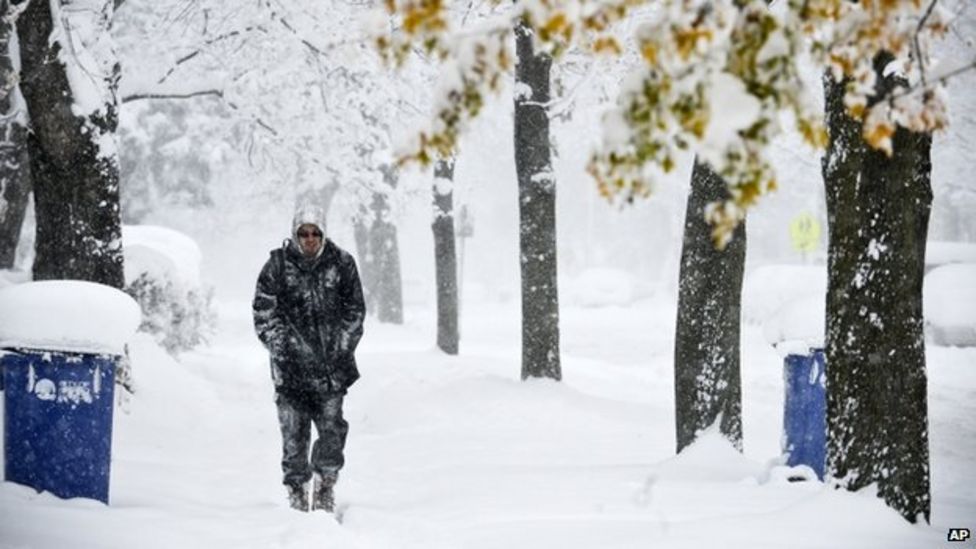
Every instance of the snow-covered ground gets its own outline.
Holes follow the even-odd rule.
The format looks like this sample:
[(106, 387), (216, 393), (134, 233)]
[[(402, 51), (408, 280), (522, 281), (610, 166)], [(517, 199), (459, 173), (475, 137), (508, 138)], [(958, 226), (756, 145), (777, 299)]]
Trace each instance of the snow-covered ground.
[(976, 348), (929, 347), (933, 509), (932, 526), (911, 526), (871, 494), (836, 491), (815, 482), (790, 483), (777, 463), (782, 409), (781, 359), (766, 343), (757, 325), (743, 327), (745, 456), (736, 453), (717, 436), (709, 435), (675, 458), (671, 355), (675, 299), (655, 296), (624, 307), (564, 308), (562, 322), (564, 382), (519, 381), (519, 325), (517, 304), (466, 303), (461, 357), (447, 357), (433, 349), (433, 313), (414, 311), (404, 326), (369, 324), (358, 356), (363, 377), (346, 398), (346, 415), (351, 424), (346, 466), (337, 489), (341, 524), (322, 513), (303, 514), (288, 509), (279, 478), (279, 438), (266, 355), (252, 334), (248, 302), (220, 302), (221, 328), (212, 346), (171, 359), (147, 335), (137, 334), (132, 347), (136, 394), (116, 409), (110, 507), (87, 500), (64, 501), (11, 483), (0, 483), (0, 548), (369, 548), (476, 548), (735, 547), (928, 548), (945, 546), (948, 527), (976, 527)]

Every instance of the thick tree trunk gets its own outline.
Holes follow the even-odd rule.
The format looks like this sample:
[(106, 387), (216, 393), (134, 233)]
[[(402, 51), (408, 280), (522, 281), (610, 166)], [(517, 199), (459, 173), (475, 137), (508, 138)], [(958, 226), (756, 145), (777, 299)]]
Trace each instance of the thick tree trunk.
[[(0, 117), (2, 124), (0, 131), (0, 269), (8, 269), (14, 266), (17, 245), (19, 241), (28, 203), (30, 184), (29, 159), (27, 149), (27, 111), (15, 79), (16, 66), (12, 54), (17, 53), (16, 36), (13, 23), (3, 16), (0, 20), (0, 93)], [(8, 0), (0, 0), (0, 13), (7, 14), (9, 6)]]
[(546, 106), (550, 99), (550, 78), (551, 58), (544, 54), (534, 55), (531, 32), (520, 23), (515, 31), (517, 52), (514, 144), (519, 190), (522, 327), (522, 378), (539, 377), (561, 380), (555, 213), (555, 178), (552, 170), (548, 112)]
[[(893, 155), (889, 157), (863, 143), (860, 124), (847, 116), (843, 103), (844, 85), (826, 77), (826, 110), (830, 141), (823, 165), (828, 210), (829, 240), (826, 352), (827, 362), (827, 473), (851, 491), (876, 483), (880, 498), (910, 521), (929, 520), (931, 506), (928, 443), (927, 383), (922, 308), (922, 289), (925, 247), (931, 202), (931, 136), (898, 129), (893, 137)], [(883, 60), (876, 63), (881, 94), (891, 89), (895, 81), (881, 75)]]
[(728, 199), (727, 183), (706, 165), (696, 160), (692, 172), (691, 188), (687, 203), (679, 280), (679, 292), (674, 361), (677, 452), (696, 440), (699, 433), (717, 423), (722, 434), (738, 449), (742, 449), (741, 387), (740, 372), (740, 317), (741, 295), (746, 249), (746, 238), (744, 222), (737, 227), (730, 243), (722, 250), (717, 249), (711, 237), (712, 226), (705, 220), (704, 209), (710, 202)]
[(447, 160), (440, 160), (436, 163), (434, 171), (433, 202), (433, 221), (432, 225), (435, 253), (435, 272), (437, 292), (437, 346), (447, 354), (456, 355), (459, 350), (459, 311), (457, 273), (457, 260), (453, 205), (453, 188), (454, 158)]
[[(403, 308), (402, 283), (396, 225), (391, 221), (389, 200), (386, 194), (379, 192), (374, 192), (370, 206), (355, 223), (355, 236), (362, 274), (363, 289), (368, 311), (375, 311), (380, 322), (398, 324), (403, 324)], [(392, 189), (396, 187), (397, 182), (395, 169), (386, 165), (381, 167), (385, 183)]]
[[(21, 87), (30, 114), (32, 129), (28, 142), (34, 191), (37, 228), (33, 274), (35, 279), (77, 279), (93, 281), (120, 288), (124, 283), (122, 258), (119, 186), (119, 168), (117, 152), (109, 143), (114, 140), (117, 123), (117, 103), (114, 92), (118, 77), (118, 65), (105, 77), (106, 102), (98, 113), (88, 116), (78, 116), (72, 111), (77, 99), (70, 85), (63, 59), (78, 58), (63, 51), (59, 42), (51, 40), (53, 26), (50, 1), (33, 1), (20, 17), (18, 24), (22, 65)], [(77, 69), (92, 78), (95, 67), (86, 67)], [(74, 43), (75, 48), (85, 48), (83, 43)]]

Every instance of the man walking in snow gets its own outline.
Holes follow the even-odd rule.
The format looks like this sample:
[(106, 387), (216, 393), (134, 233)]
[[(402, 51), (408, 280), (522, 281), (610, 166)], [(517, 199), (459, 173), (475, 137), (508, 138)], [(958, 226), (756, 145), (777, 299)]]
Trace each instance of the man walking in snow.
[[(303, 206), (297, 210), (292, 227), (292, 237), (271, 253), (258, 278), (253, 304), (254, 325), (258, 336), (269, 352), (283, 446), (282, 469), (291, 507), (303, 511), (309, 508), (308, 483), (314, 477), (311, 507), (331, 512), (334, 507), (333, 489), (344, 462), (343, 450), (349, 426), (342, 416), (343, 396), (359, 376), (353, 354), (362, 335), (365, 306), (355, 259), (324, 236), (324, 216), (318, 207)], [(318, 438), (310, 448), (311, 424), (316, 426)]]

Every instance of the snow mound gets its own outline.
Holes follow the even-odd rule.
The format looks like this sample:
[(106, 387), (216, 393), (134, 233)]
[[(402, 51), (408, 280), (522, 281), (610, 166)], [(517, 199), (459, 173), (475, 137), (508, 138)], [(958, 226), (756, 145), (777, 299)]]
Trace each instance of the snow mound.
[(627, 305), (633, 302), (635, 298), (635, 285), (632, 275), (624, 271), (606, 268), (592, 268), (583, 271), (569, 283), (569, 294), (575, 304), (586, 307), (620, 306)]
[(808, 296), (826, 296), (827, 274), (825, 265), (764, 265), (747, 273), (744, 281), (742, 302), (743, 320), (749, 323), (762, 325), (765, 321), (782, 309), (786, 304)]
[(202, 254), (198, 245), (188, 236), (178, 231), (166, 227), (145, 225), (129, 225), (122, 228), (125, 265), (125, 279), (128, 284), (145, 274), (154, 279), (168, 279), (176, 281), (190, 288), (200, 287), (200, 269)]
[(30, 272), (25, 271), (6, 269), (0, 269), (0, 289), (13, 285), (30, 281)]
[(120, 290), (96, 283), (70, 280), (53, 280), (17, 284), (0, 289), (0, 347), (33, 349), (120, 355), (124, 353), (124, 345), (133, 336), (140, 323), (141, 315), (139, 307), (133, 299)]
[(782, 354), (807, 354), (810, 348), (823, 348), (824, 342), (826, 310), (825, 295), (807, 296), (785, 305), (763, 323), (763, 333), (766, 340)]
[(928, 241), (926, 245), (925, 262), (927, 267), (935, 267), (943, 265), (959, 263), (976, 263), (976, 244), (965, 242)]
[(676, 456), (659, 463), (655, 468), (656, 480), (707, 482), (737, 482), (747, 479), (758, 479), (765, 475), (765, 466), (748, 459), (732, 446), (731, 442), (720, 433), (716, 425), (701, 434), (697, 440), (685, 448)]
[(976, 263), (946, 265), (934, 269), (925, 276), (923, 292), (924, 300), (924, 313), (927, 332), (931, 340), (938, 345), (976, 346), (976, 269)]

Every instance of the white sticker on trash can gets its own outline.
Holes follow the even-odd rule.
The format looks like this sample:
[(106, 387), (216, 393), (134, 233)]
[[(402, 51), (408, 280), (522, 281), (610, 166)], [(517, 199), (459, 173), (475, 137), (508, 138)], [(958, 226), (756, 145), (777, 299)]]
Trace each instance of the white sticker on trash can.
[(28, 377), (27, 392), (29, 393), (34, 392), (37, 379), (36, 373), (33, 364), (29, 365)]
[(92, 383), (88, 381), (80, 381), (62, 380), (57, 383), (50, 379), (42, 378), (33, 383), (33, 392), (38, 399), (44, 401), (51, 401), (56, 400), (58, 404), (69, 403), (75, 405), (82, 403), (93, 404)]
[(91, 391), (91, 383), (87, 381), (77, 381), (63, 380), (59, 382), (59, 387), (57, 401), (59, 403), (65, 403), (78, 404), (82, 402), (89, 404), (93, 402)]
[(38, 399), (45, 401), (54, 400), (57, 396), (57, 389), (54, 382), (49, 379), (39, 379), (34, 385), (34, 392)]

